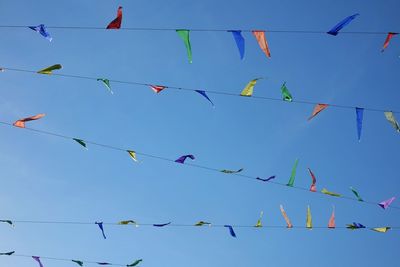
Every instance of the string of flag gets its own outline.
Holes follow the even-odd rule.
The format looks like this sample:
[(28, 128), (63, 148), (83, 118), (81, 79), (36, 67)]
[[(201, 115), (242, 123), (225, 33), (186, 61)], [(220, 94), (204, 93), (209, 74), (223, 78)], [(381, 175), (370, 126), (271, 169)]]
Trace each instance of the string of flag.
[(193, 161), (197, 158), (194, 155), (190, 154), (179, 156), (176, 160), (169, 158), (140, 152), (130, 149), (122, 148), (106, 144), (99, 143), (83, 139), (47, 131), (40, 130), (26, 127), (25, 122), (36, 120), (43, 118), (45, 114), (39, 114), (37, 115), (17, 120), (12, 124), (4, 121), (0, 121), (0, 125), (15, 127), (37, 133), (56, 137), (74, 141), (86, 150), (88, 150), (88, 144), (114, 150), (121, 151), (128, 154), (131, 159), (136, 162), (138, 162), (137, 155), (175, 163), (182, 165), (203, 169), (210, 171), (232, 175), (236, 177), (244, 178), (254, 180), (260, 182), (273, 184), (286, 187), (293, 188), (319, 194), (356, 201), (362, 203), (373, 205), (377, 205), (383, 209), (387, 209), (390, 207), (396, 209), (400, 209), (400, 207), (391, 205), (395, 201), (395, 196), (378, 203), (364, 200), (356, 190), (352, 187), (349, 188), (356, 198), (351, 197), (330, 191), (324, 188), (320, 191), (316, 191), (316, 176), (308, 167), (311, 179), (311, 184), (310, 189), (298, 186), (294, 186), (299, 159), (296, 159), (293, 167), (291, 173), (288, 183), (276, 182), (276, 175), (272, 175), (267, 178), (256, 177), (243, 174), (244, 168), (241, 168), (237, 170), (223, 169), (219, 169), (203, 165), (195, 164), (191, 162), (187, 162), (187, 158)]
[(15, 254), (15, 251), (10, 251), (6, 252), (0, 252), (0, 256), (8, 256), (19, 257), (30, 258), (35, 262), (36, 262), (39, 267), (44, 267), (45, 265), (44, 264), (45, 260), (58, 261), (70, 262), (72, 267), (72, 265), (86, 266), (86, 264), (106, 265), (111, 266), (121, 266), (130, 267), (139, 266), (139, 264), (144, 260), (140, 259), (136, 260), (130, 264), (120, 264), (107, 262), (97, 261), (92, 261), (73, 259), (60, 258), (43, 256), (35, 256), (20, 254)]

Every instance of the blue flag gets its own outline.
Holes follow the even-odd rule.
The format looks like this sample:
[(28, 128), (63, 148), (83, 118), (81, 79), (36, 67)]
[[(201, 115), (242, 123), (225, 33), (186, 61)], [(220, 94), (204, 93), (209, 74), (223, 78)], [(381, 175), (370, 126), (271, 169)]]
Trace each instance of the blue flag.
[(46, 29), (45, 25), (43, 24), (41, 24), (37, 26), (29, 26), (29, 28), (37, 32), (43, 36), (44, 37), (51, 42), (52, 40), (52, 38)]
[(234, 38), (239, 51), (241, 60), (243, 60), (245, 51), (245, 40), (242, 35), (241, 32), (241, 30), (231, 30), (227, 32), (232, 32)]
[(234, 231), (232, 226), (230, 225), (224, 225), (225, 228), (226, 226), (229, 230), (229, 232), (231, 236), (236, 238), (236, 235)]
[(214, 108), (214, 104), (211, 100), (207, 95), (205, 91), (201, 90), (195, 90), (195, 91), (207, 99), (212, 105)]
[(363, 120), (363, 116), (364, 108), (360, 108), (356, 107), (356, 113), (357, 119), (356, 117), (357, 125), (358, 140), (359, 142), (361, 138), (362, 126)]
[(349, 16), (344, 19), (337, 24), (329, 31), (326, 33), (335, 36), (338, 34), (341, 29), (347, 25), (358, 16), (361, 14), (356, 13), (356, 14)]
[(101, 231), (104, 239), (106, 239), (106, 238), (103, 227), (103, 222), (95, 222), (95, 224), (97, 224)]

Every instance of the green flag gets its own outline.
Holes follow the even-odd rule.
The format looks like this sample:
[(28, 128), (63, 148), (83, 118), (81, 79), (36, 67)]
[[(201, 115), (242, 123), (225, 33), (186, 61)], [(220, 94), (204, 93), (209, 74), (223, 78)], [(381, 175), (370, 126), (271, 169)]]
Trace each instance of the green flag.
[(113, 91), (112, 91), (109, 79), (98, 78), (97, 81), (100, 81), (104, 84), (111, 94), (113, 94)]
[(137, 266), (141, 261), (142, 263), (142, 259), (139, 259), (137, 260), (131, 264), (125, 266), (130, 267)]
[(190, 40), (189, 35), (190, 31), (188, 30), (180, 29), (176, 30), (176, 31), (183, 41), (187, 50), (188, 60), (189, 58), (189, 63), (192, 63), (192, 54)]
[(79, 265), (79, 266), (83, 266), (83, 262), (78, 260), (70, 260), (73, 262)]
[(285, 81), (281, 87), (282, 96), (284, 101), (292, 102), (291, 101), (293, 100), (292, 96), (286, 86), (286, 82)]
[(353, 188), (351, 186), (350, 189), (354, 194), (357, 198), (359, 202), (360, 200), (362, 203), (363, 199), (360, 197), (359, 193)]
[(293, 167), (289, 181), (287, 185), (288, 186), (289, 186), (293, 187), (295, 179), (296, 171), (298, 163), (298, 159), (297, 158)]
[(82, 146), (87, 149), (86, 144), (83, 140), (75, 138), (71, 138)]

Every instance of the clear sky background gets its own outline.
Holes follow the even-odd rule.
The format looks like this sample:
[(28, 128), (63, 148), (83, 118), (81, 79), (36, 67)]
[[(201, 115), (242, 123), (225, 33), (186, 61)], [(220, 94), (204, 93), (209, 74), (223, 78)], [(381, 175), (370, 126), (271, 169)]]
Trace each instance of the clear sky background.
[[(48, 114), (44, 119), (30, 123), (31, 127), (174, 159), (184, 154), (196, 155), (195, 163), (221, 169), (243, 169), (246, 175), (265, 177), (277, 174), (277, 181), (287, 183), (295, 159), (300, 158), (295, 185), (309, 188), (310, 182), (307, 166), (317, 175), (317, 187), (351, 196), (349, 186), (354, 186), (365, 200), (378, 202), (398, 195), (399, 136), (380, 112), (365, 111), (362, 141), (357, 141), (355, 110), (329, 108), (307, 123), (314, 106), (300, 104), (209, 94), (215, 104), (215, 109), (197, 93), (166, 90), (157, 95), (145, 87), (112, 83), (114, 95), (110, 95), (100, 82), (7, 71), (0, 74), (0, 120), (8, 122), (40, 113)], [(263, 225), (286, 225), (279, 211), (279, 204), (283, 204), (294, 225), (305, 226), (306, 208), (310, 204), (314, 226), (326, 226), (332, 209), (335, 204), (337, 226), (358, 221), (368, 226), (399, 226), (400, 211), (322, 195), (139, 156), (140, 164), (135, 163), (124, 153), (90, 145), (87, 151), (74, 142), (2, 125), (0, 131), (1, 204), (0, 219), (65, 221), (110, 222), (132, 219), (144, 224), (169, 222), (191, 224), (201, 220), (219, 224), (255, 225), (260, 211), (264, 211)], [(0, 66), (36, 70), (58, 63), (63, 65), (61, 73), (237, 93), (254, 77), (267, 77), (256, 85), (254, 95), (279, 98), (281, 84), (285, 81), (295, 99), (399, 111), (398, 99), (400, 40), (395, 36), (386, 52), (380, 53), (386, 35), (348, 35), (266, 33), (273, 58), (267, 59), (251, 34), (246, 33), (246, 59), (241, 62), (232, 34), (225, 32), (195, 32), (191, 34), (193, 64), (188, 64), (184, 44), (174, 31), (121, 31), (49, 29), (53, 39), (51, 43), (29, 29), (1, 28)], [(328, 266), (394, 266), (398, 265), (399, 230), (381, 234), (372, 231), (281, 229), (235, 228), (238, 239), (232, 238), (224, 228), (170, 227), (166, 228), (105, 226), (107, 241), (103, 239), (96, 225), (67, 225), (17, 224), (15, 228), (0, 224), (0, 251), (14, 250), (20, 254), (123, 263), (143, 258), (142, 266)], [(400, 2), (395, 0), (375, 1), (316, 1), (262, 0), (144, 1), (30, 1), (0, 1), (0, 25), (90, 26), (103, 28), (114, 18), (119, 4), (124, 8), (122, 27), (308, 30), (327, 31), (340, 20), (355, 13), (361, 13), (344, 31), (398, 31)], [(30, 258), (1, 257), (0, 266), (18, 267), (38, 265)], [(45, 266), (74, 267), (74, 263), (42, 260)]]

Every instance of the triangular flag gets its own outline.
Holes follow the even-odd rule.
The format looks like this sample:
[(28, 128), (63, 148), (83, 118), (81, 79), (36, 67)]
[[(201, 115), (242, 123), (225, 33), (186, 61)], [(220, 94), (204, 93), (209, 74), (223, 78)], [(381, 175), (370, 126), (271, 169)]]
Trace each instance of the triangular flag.
[(391, 124), (396, 131), (399, 132), (400, 132), (400, 126), (395, 117), (393, 113), (394, 112), (388, 111), (386, 112), (384, 112), (384, 114), (386, 118)]
[(133, 161), (137, 162), (136, 153), (136, 152), (131, 150), (127, 150), (128, 153), (132, 160), (135, 160)]
[(14, 251), (9, 251), (11, 252), (6, 252), (0, 253), (0, 256), (10, 256), (16, 252)]
[(312, 181), (312, 185), (311, 183), (310, 190), (311, 192), (315, 192), (317, 191), (316, 188), (316, 178), (314, 174), (309, 167), (308, 170), (310, 174)]
[(75, 138), (72, 138), (74, 141), (78, 143), (82, 146), (87, 149), (86, 144), (83, 140)]
[(39, 114), (29, 117), (18, 120), (17, 121), (13, 123), (13, 126), (21, 128), (25, 128), (25, 122), (36, 120), (37, 120), (44, 117), (46, 115), (42, 113), (40, 114)]
[(37, 26), (29, 26), (29, 28), (35, 31), (41, 35), (49, 41), (51, 42), (52, 40), (52, 38), (48, 32), (44, 24), (41, 24)]
[(358, 192), (352, 187), (350, 187), (350, 189), (356, 197), (358, 201), (362, 202), (363, 200), (360, 196)]
[(307, 227), (305, 228), (312, 229), (313, 225), (312, 227), (312, 219), (310, 207), (309, 205), (307, 208), (306, 226)]
[(220, 172), (228, 174), (233, 174), (242, 172), (242, 171), (245, 169), (241, 168), (237, 170), (228, 170), (226, 169), (220, 170)]
[(203, 221), (201, 221), (197, 222), (194, 226), (201, 226), (206, 225), (211, 226), (211, 223)]
[(191, 158), (189, 159), (193, 160), (196, 158), (192, 155), (191, 154), (187, 155), (184, 155), (180, 157), (176, 160), (174, 161), (178, 163), (184, 164), (184, 163), (187, 158)]
[(241, 30), (231, 30), (227, 32), (232, 32), (232, 34), (235, 40), (237, 47), (239, 51), (241, 61), (242, 60), (243, 60), (245, 52), (245, 40), (242, 35), (241, 32)]
[(122, 21), (122, 8), (120, 5), (117, 11), (117, 17), (111, 22), (110, 22), (106, 28), (107, 29), (120, 29)]
[(379, 203), (378, 205), (384, 209), (387, 209), (392, 203), (395, 199), (395, 197), (393, 197), (387, 200), (385, 200)]
[(201, 95), (209, 101), (212, 105), (214, 108), (214, 104), (211, 100), (207, 95), (205, 91), (201, 90), (195, 90), (195, 92), (199, 93)]
[(384, 51), (388, 46), (390, 41), (394, 36), (398, 34), (399, 33), (389, 32), (387, 36), (383, 45), (383, 47), (381, 51), (381, 52), (385, 52)]
[(104, 239), (106, 239), (105, 232), (104, 234), (103, 222), (95, 222), (95, 224), (97, 224), (101, 231)]
[(292, 228), (293, 226), (285, 211), (282, 204), (281, 206), (280, 204), (280, 210), (286, 222), (287, 226), (287, 228)]
[(379, 227), (375, 228), (372, 228), (371, 230), (382, 233), (386, 233), (387, 231), (391, 229), (391, 227)]
[(293, 99), (292, 96), (286, 86), (286, 82), (285, 81), (281, 87), (281, 91), (283, 100), (285, 101), (292, 102)]
[(181, 29), (177, 29), (176, 31), (180, 37), (183, 41), (185, 45), (187, 51), (187, 55), (188, 57), (189, 63), (192, 63), (192, 54), (190, 40), (190, 32), (189, 30)]
[(79, 265), (79, 266), (83, 266), (83, 262), (78, 260), (70, 260), (73, 262)]
[(139, 259), (137, 260), (131, 264), (125, 266), (129, 267), (132, 267), (137, 266), (140, 262), (144, 261), (141, 259)]
[(256, 38), (258, 43), (260, 47), (267, 57), (271, 57), (270, 51), (269, 48), (265, 35), (265, 31), (253, 30), (252, 32), (255, 37)]
[(341, 194), (336, 193), (328, 191), (326, 188), (324, 188), (320, 191), (323, 193), (328, 195), (337, 197), (341, 197)]
[(347, 224), (346, 227), (347, 229), (354, 230), (359, 229), (366, 228), (365, 226), (360, 223), (353, 222), (353, 224)]
[(14, 227), (13, 222), (10, 220), (0, 220), (0, 223), (6, 223)]
[(259, 219), (258, 219), (256, 224), (255, 227), (262, 227), (262, 223), (263, 211), (262, 212), (261, 210), (260, 215)]
[(260, 78), (256, 78), (256, 79), (251, 80), (242, 91), (240, 95), (242, 96), (246, 96), (248, 97), (252, 96), (253, 92), (253, 89), (257, 82)]
[(98, 78), (97, 81), (101, 81), (109, 91), (112, 95), (113, 93), (113, 92), (111, 88), (110, 81), (108, 79)]
[(149, 85), (152, 90), (156, 93), (159, 93), (166, 88), (167, 88), (166, 86), (154, 85)]
[(229, 230), (229, 232), (231, 236), (236, 238), (237, 237), (234, 231), (232, 226), (230, 225), (224, 225), (225, 228), (226, 226)]
[(327, 33), (331, 35), (336, 36), (342, 28), (349, 24), (352, 20), (356, 18), (359, 14), (358, 13), (347, 17), (334, 26), (331, 30), (327, 32)]
[(297, 159), (296, 158), (295, 162), (294, 166), (293, 166), (290, 178), (288, 184), (287, 182), (287, 186), (289, 186), (293, 187), (294, 185), (295, 178), (296, 174), (296, 171), (298, 163), (299, 160)]
[(37, 72), (37, 73), (42, 74), (44, 74), (51, 75), (53, 70), (57, 70), (62, 69), (62, 66), (60, 64), (56, 64), (51, 66), (38, 71)]
[(36, 256), (32, 256), (32, 257), (39, 265), (39, 267), (43, 267), (43, 265), (40, 259), (40, 257)]
[(117, 223), (120, 225), (125, 225), (132, 224), (137, 227), (138, 227), (138, 225), (136, 221), (130, 220), (124, 220), (126, 221), (121, 221)]
[(356, 107), (356, 116), (357, 128), (358, 140), (359, 142), (361, 138), (362, 126), (363, 120), (363, 116), (364, 108), (360, 108)]
[(331, 216), (328, 223), (328, 228), (331, 228), (332, 229), (336, 227), (335, 220), (335, 208), (333, 205), (333, 208)]
[(314, 108), (314, 109), (311, 116), (308, 118), (308, 122), (309, 121), (322, 111), (328, 107), (328, 104), (317, 104)]
[(171, 224), (171, 222), (167, 222), (169, 223), (155, 224), (152, 225), (155, 227), (163, 227)]

